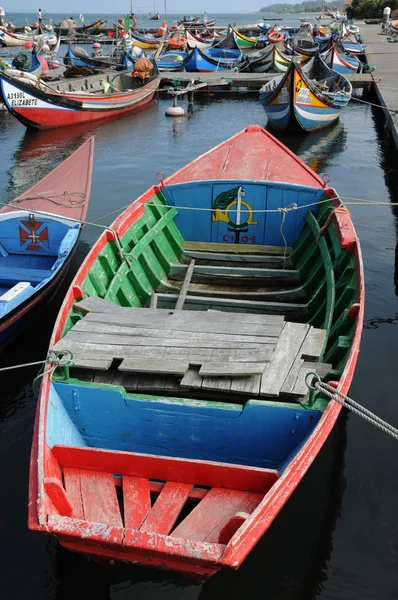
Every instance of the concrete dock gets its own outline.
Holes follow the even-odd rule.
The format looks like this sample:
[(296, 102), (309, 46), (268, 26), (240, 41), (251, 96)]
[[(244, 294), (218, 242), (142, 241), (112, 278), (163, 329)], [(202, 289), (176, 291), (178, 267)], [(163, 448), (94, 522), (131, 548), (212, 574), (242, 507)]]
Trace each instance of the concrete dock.
[(380, 80), (375, 82), (375, 89), (380, 105), (395, 110), (396, 114), (390, 114), (388, 110), (384, 110), (388, 130), (390, 131), (398, 149), (398, 79), (397, 75), (398, 67), (398, 43), (387, 42), (387, 35), (380, 35), (381, 31), (381, 25), (375, 25), (373, 26), (362, 26), (360, 32), (362, 40), (365, 45), (366, 54), (369, 63), (376, 67), (375, 74)]

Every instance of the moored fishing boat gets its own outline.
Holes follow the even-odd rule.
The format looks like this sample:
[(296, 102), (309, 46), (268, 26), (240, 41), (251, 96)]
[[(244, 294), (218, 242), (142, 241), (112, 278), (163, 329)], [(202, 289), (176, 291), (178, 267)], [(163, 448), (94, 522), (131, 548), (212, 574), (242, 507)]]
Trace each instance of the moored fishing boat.
[(211, 47), (215, 40), (215, 36), (214, 32), (210, 32), (206, 31), (195, 33), (187, 29), (186, 32), (187, 43), (190, 49), (198, 48), (201, 50), (205, 50)]
[(23, 46), (27, 42), (36, 42), (43, 41), (46, 36), (45, 35), (40, 28), (28, 34), (17, 34), (7, 31), (4, 27), (0, 27), (0, 46), (13, 47), (19, 46)]
[(247, 71), (260, 73), (262, 72), (273, 71), (282, 73), (288, 70), (291, 61), (295, 56), (299, 61), (301, 57), (292, 50), (287, 49), (283, 44), (271, 44), (265, 48), (265, 49), (253, 52), (244, 56), (239, 66), (239, 71)]
[(352, 88), (351, 83), (341, 74), (335, 72), (324, 63), (318, 54), (302, 67), (292, 61), (288, 70), (285, 74), (276, 77), (264, 85), (260, 90), (260, 101), (266, 112), (270, 124), (280, 130), (297, 127), (306, 131), (311, 131), (325, 127), (338, 118), (341, 110), (345, 107), (351, 98)]
[(234, 26), (230, 26), (232, 31), (235, 35), (236, 42), (239, 47), (242, 48), (253, 48), (253, 46), (257, 43), (258, 39), (254, 37), (250, 37), (246, 36), (237, 30)]
[(189, 54), (188, 52), (174, 51), (168, 51), (163, 53), (157, 58), (153, 57), (158, 67), (159, 71), (180, 71), (184, 70), (184, 63), (187, 58)]
[(121, 51), (118, 57), (116, 53), (113, 55), (99, 55), (89, 56), (88, 52), (81, 48), (76, 48), (72, 49), (72, 46), (68, 46), (67, 51), (63, 59), (63, 61), (66, 66), (91, 67), (102, 69), (110, 69), (112, 68), (120, 70), (131, 70), (134, 66), (134, 58), (130, 56), (126, 51)]
[(167, 43), (170, 38), (169, 33), (167, 36), (158, 38), (154, 36), (148, 35), (141, 35), (137, 33), (131, 32), (130, 34), (135, 46), (144, 49), (154, 49), (159, 48), (160, 44)]
[(4, 69), (7, 70), (9, 75), (15, 75), (20, 71), (24, 72), (39, 78), (42, 72), (42, 64), (36, 52), (26, 53), (28, 52), (22, 52), (11, 57), (5, 56), (0, 56), (0, 69)]
[(229, 70), (235, 67), (242, 60), (242, 52), (236, 42), (235, 36), (231, 29), (230, 29), (226, 37), (224, 38), (214, 46), (203, 51), (196, 47), (192, 51), (186, 60), (185, 65), (186, 71), (212, 72), (217, 71)]
[(83, 221), (87, 212), (90, 195), (94, 145), (94, 138), (91, 138), (48, 175), (14, 200), (0, 208), (0, 349), (3, 350), (6, 344), (22, 331), (57, 290), (65, 275), (75, 250)]
[[(237, 569), (276, 518), (324, 445), (341, 411), (341, 405), (308, 391), (304, 375), (314, 371), (347, 394), (355, 370), (363, 324), (364, 286), (360, 247), (349, 213), (341, 208), (337, 193), (270, 134), (253, 126), (210, 151), (138, 198), (101, 236), (87, 256), (65, 298), (49, 346), (54, 353), (72, 351), (74, 364), (64, 371), (44, 374), (37, 410), (31, 458), (29, 506), (29, 528), (54, 535), (65, 548), (95, 557), (160, 567), (207, 578), (222, 568)], [(284, 218), (275, 211), (285, 208)]]
[(42, 129), (72, 125), (104, 119), (113, 118), (143, 108), (152, 100), (160, 82), (159, 74), (156, 63), (152, 63), (152, 69), (147, 78), (143, 79), (134, 76), (134, 71), (109, 72), (102, 72), (96, 75), (69, 80), (47, 83), (43, 89), (35, 87), (28, 82), (17, 80), (8, 76), (6, 72), (0, 70), (0, 80), (2, 93), (7, 109), (23, 124), (27, 127)]

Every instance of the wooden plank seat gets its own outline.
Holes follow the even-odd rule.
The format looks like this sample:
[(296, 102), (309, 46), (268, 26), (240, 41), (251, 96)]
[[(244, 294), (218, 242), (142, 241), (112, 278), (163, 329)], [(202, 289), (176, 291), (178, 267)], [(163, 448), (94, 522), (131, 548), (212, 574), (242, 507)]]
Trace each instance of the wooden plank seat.
[[(331, 369), (331, 365), (317, 362), (322, 355), (327, 331), (314, 328), (307, 324), (285, 322), (281, 316), (249, 314), (238, 315), (215, 311), (200, 312), (185, 310), (166, 311), (161, 309), (123, 308), (93, 297), (75, 305), (86, 315), (51, 349), (55, 351), (72, 350), (76, 367), (107, 371), (115, 360), (119, 360), (118, 371), (133, 376), (124, 380), (127, 391), (144, 391), (148, 393), (167, 393), (195, 397), (205, 397), (211, 391), (245, 397), (286, 397), (297, 399), (306, 396), (308, 389), (305, 382), (306, 375), (314, 370), (322, 377)], [(114, 372), (98, 380), (124, 386), (123, 379), (116, 377)]]
[[(54, 446), (50, 452), (52, 460), (56, 461), (63, 476), (64, 485), (63, 489), (47, 487), (48, 492), (61, 516), (119, 527), (130, 528), (145, 532), (214, 543), (227, 543), (227, 536), (231, 537), (237, 528), (236, 523), (242, 523), (257, 506), (265, 494), (278, 479), (280, 474), (275, 470), (206, 461), (198, 461), (82, 447)], [(60, 494), (66, 497), (60, 501)], [(223, 541), (219, 539), (222, 533)]]

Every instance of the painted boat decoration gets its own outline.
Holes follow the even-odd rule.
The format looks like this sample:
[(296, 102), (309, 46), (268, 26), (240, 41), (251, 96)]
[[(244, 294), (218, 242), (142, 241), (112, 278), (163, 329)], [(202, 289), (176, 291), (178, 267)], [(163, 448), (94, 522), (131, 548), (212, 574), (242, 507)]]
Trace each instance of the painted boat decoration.
[(0, 270), (0, 348), (4, 351), (5, 345), (14, 339), (40, 311), (57, 290), (63, 279), (69, 266), (76, 247), (81, 228), (81, 223), (86, 216), (90, 195), (94, 145), (94, 138), (91, 138), (47, 176), (6, 206), (0, 207), (0, 241), (1, 247)]
[(169, 39), (170, 39), (170, 35), (164, 36), (166, 37), (157, 38), (153, 36), (145, 35), (141, 35), (137, 33), (130, 32), (131, 37), (135, 46), (144, 49), (156, 49), (161, 45), (159, 44), (168, 43)]
[(327, 65), (336, 72), (344, 74), (351, 74), (355, 73), (368, 72), (371, 70), (369, 66), (362, 62), (354, 55), (344, 52), (344, 49), (339, 49), (335, 43), (326, 53), (322, 54), (322, 58)]
[(293, 61), (285, 74), (278, 76), (267, 83), (260, 90), (260, 101), (266, 111), (268, 119), (271, 125), (282, 131), (288, 128), (297, 128), (310, 131), (326, 127), (338, 118), (341, 110), (346, 106), (351, 97), (352, 85), (344, 76), (330, 69), (318, 55), (301, 67)]
[(241, 48), (252, 48), (254, 47), (258, 40), (258, 39), (254, 37), (250, 37), (246, 36), (238, 31), (234, 26), (231, 26), (231, 29), (234, 33), (237, 45)]
[(292, 58), (295, 57), (300, 61), (300, 57), (293, 50), (289, 50), (282, 44), (271, 44), (271, 45), (262, 50), (253, 52), (244, 56), (239, 66), (239, 70), (259, 73), (263, 72), (272, 71), (282, 73), (287, 71), (290, 65)]
[(129, 70), (133, 69), (135, 62), (133, 58), (126, 52), (122, 52), (119, 57), (108, 55), (103, 56), (101, 55), (90, 56), (83, 48), (76, 48), (72, 49), (72, 46), (68, 46), (67, 51), (63, 59), (64, 65), (68, 66), (87, 67), (91, 67), (101, 69), (108, 69)]
[(4, 71), (0, 71), (1, 91), (7, 108), (24, 126), (39, 129), (46, 129), (96, 121), (102, 119), (114, 118), (145, 107), (152, 100), (160, 82), (160, 78), (156, 63), (153, 62), (152, 72), (149, 79), (143, 81), (132, 76), (131, 72), (127, 71), (116, 72), (103, 72), (92, 76), (47, 83), (44, 89), (32, 86), (27, 82), (10, 78)]
[(242, 58), (242, 52), (237, 43), (233, 32), (230, 30), (227, 36), (214, 46), (206, 50), (202, 51), (197, 47), (192, 50), (185, 63), (185, 67), (186, 71), (203, 72), (208, 72), (228, 70), (235, 67), (239, 63)]
[[(271, 525), (311, 465), (333, 428), (342, 406), (319, 395), (308, 394), (303, 375), (314, 370), (346, 394), (350, 386), (359, 352), (364, 310), (364, 283), (360, 246), (348, 211), (343, 212), (337, 193), (274, 137), (256, 125), (214, 148), (138, 198), (97, 241), (86, 258), (67, 293), (54, 329), (50, 345), (52, 352), (73, 351), (74, 366), (51, 377), (45, 374), (39, 397), (31, 456), (29, 507), (29, 528), (55, 536), (65, 548), (91, 556), (169, 569), (206, 579), (222, 568), (237, 569)], [(297, 210), (288, 211), (284, 224), (287, 250), (281, 237), (281, 215), (261, 212), (290, 206), (293, 201)], [(179, 210), (180, 206), (212, 210)], [(259, 343), (267, 332), (269, 344)]]
[(212, 33), (206, 31), (198, 33), (194, 33), (188, 29), (186, 30), (187, 44), (190, 49), (198, 48), (201, 50), (205, 50), (211, 47), (215, 40), (215, 36), (214, 32)]

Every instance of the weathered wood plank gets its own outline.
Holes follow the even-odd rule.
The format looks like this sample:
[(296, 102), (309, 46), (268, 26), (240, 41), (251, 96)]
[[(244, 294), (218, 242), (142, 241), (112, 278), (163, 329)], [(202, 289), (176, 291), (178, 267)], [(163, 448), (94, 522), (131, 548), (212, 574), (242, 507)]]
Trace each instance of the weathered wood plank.
[(189, 361), (163, 360), (160, 362), (156, 361), (131, 359), (124, 359), (118, 368), (121, 371), (129, 373), (130, 372), (155, 373), (170, 375), (171, 374), (182, 376), (188, 371), (189, 365)]
[(201, 389), (212, 390), (219, 392), (229, 392), (231, 387), (232, 379), (231, 377), (209, 376), (203, 376)]
[(216, 342), (221, 340), (227, 342), (249, 343), (262, 344), (271, 344), (275, 345), (277, 338), (273, 336), (260, 336), (240, 335), (225, 333), (218, 333), (202, 331), (193, 331), (162, 329), (155, 329), (117, 325), (103, 324), (83, 318), (72, 329), (73, 332), (83, 332), (104, 333), (111, 334), (115, 336), (120, 335), (135, 337), (162, 338), (169, 338), (189, 340), (193, 340), (195, 343), (200, 340), (212, 341)]
[(88, 470), (80, 470), (80, 478), (81, 490), (85, 519), (91, 521), (122, 527), (123, 525), (118, 502), (116, 492), (113, 476), (111, 473), (107, 473)]
[(317, 329), (312, 326), (304, 341), (303, 345), (301, 349), (301, 355), (304, 360), (315, 360), (320, 357), (325, 343), (327, 334), (326, 330), (322, 329)]
[(214, 264), (221, 263), (220, 266), (224, 263), (233, 265), (240, 264), (257, 264), (266, 265), (272, 268), (272, 264), (276, 267), (284, 265), (289, 268), (292, 266), (291, 260), (288, 256), (284, 261), (283, 256), (277, 255), (245, 254), (221, 253), (202, 251), (185, 250), (181, 261), (182, 261), (194, 258), (197, 264), (206, 264), (206, 262), (210, 262)]
[(261, 375), (256, 375), (249, 377), (245, 377), (233, 378), (232, 381), (230, 391), (233, 392), (245, 394), (245, 395), (258, 396), (260, 392), (261, 379)]
[(116, 335), (114, 334), (89, 332), (71, 329), (63, 339), (69, 342), (86, 343), (102, 345), (113, 344), (120, 346), (146, 347), (151, 346), (185, 348), (202, 348), (225, 349), (245, 349), (250, 350), (259, 349), (268, 349), (270, 344), (255, 343), (233, 342), (224, 341), (222, 337), (217, 341), (203, 338), (199, 340), (176, 338), (172, 337), (168, 338), (147, 337)]
[(285, 380), (282, 385), (280, 390), (280, 394), (291, 394), (295, 386), (300, 370), (304, 363), (304, 360), (298, 356), (294, 361), (288, 374), (287, 375)]
[[(255, 278), (257, 285), (257, 278), (277, 280), (278, 279), (287, 279), (292, 282), (297, 282), (301, 280), (297, 270), (283, 269), (251, 268), (253, 267), (239, 267), (204, 265), (194, 265), (192, 276), (192, 281), (194, 281), (194, 276), (198, 275), (229, 276), (229, 280), (232, 284), (233, 278), (239, 277), (246, 278)], [(189, 269), (190, 265), (180, 264), (171, 265), (171, 268), (167, 278), (180, 280), (184, 278)]]
[(202, 384), (203, 377), (199, 375), (199, 368), (190, 366), (189, 370), (187, 372), (182, 379), (180, 383), (180, 387), (196, 388), (200, 388)]
[(195, 264), (195, 260), (191, 260), (191, 261), (186, 271), (184, 279), (175, 307), (176, 311), (182, 310), (184, 305), (193, 273)]
[(227, 377), (241, 377), (253, 375), (262, 374), (265, 367), (265, 363), (250, 363), (236, 362), (238, 363), (230, 362), (219, 363), (213, 362), (211, 363), (203, 363), (199, 371), (199, 375), (206, 377), (220, 376)]
[(244, 511), (250, 514), (256, 507), (262, 499), (264, 495), (217, 488), (212, 488), (208, 493), (191, 512), (177, 527), (171, 534), (172, 537), (184, 538), (192, 540), (213, 542), (217, 543), (220, 532), (229, 521), (237, 512)]
[(112, 363), (113, 358), (106, 357), (96, 358), (92, 358), (84, 353), (80, 355), (76, 350), (73, 354), (73, 366), (77, 368), (92, 369), (100, 370), (105, 371), (109, 369)]
[[(284, 314), (293, 311), (300, 311), (306, 309), (306, 304), (290, 302), (289, 303), (259, 300), (242, 300), (219, 297), (207, 296), (190, 296), (186, 301), (187, 307), (192, 307), (197, 306), (199, 310), (206, 310), (210, 307), (217, 307), (221, 306), (233, 309), (256, 310), (278, 312)], [(175, 303), (178, 296), (175, 294), (158, 293), (158, 298), (159, 304), (166, 307), (171, 306)]]
[(151, 505), (149, 483), (148, 479), (128, 476), (122, 476), (123, 486), (124, 514), (124, 524), (126, 528), (137, 529), (140, 527), (151, 509)]
[(271, 362), (266, 367), (262, 379), (260, 390), (262, 396), (273, 397), (278, 396), (285, 380), (309, 330), (309, 325), (298, 323), (287, 322), (277, 342)]
[[(186, 251), (192, 250), (199, 251), (206, 251), (227, 253), (248, 254), (269, 254), (284, 255), (285, 249), (281, 246), (269, 246), (258, 244), (250, 244), (246, 245), (242, 244), (235, 244), (211, 242), (200, 242), (186, 241), (183, 245), (183, 250)], [(289, 247), (286, 250), (286, 254), (291, 254), (293, 248)]]
[(149, 308), (154, 309), (157, 307), (158, 298), (156, 292), (153, 292), (151, 296), (150, 301)]
[[(307, 363), (304, 363), (300, 370), (294, 387), (292, 393), (294, 395), (301, 396), (305, 396), (309, 391), (306, 382), (306, 376), (310, 373), (315, 371), (318, 372), (318, 370), (316, 367), (315, 369)], [(323, 373), (327, 368), (326, 373), (332, 368), (332, 365), (328, 365), (324, 364)], [(319, 365), (319, 372), (321, 370), (322, 362)]]
[(261, 349), (251, 350), (231, 349), (227, 350), (223, 349), (163, 347), (151, 346), (139, 346), (135, 347), (112, 344), (81, 343), (63, 338), (53, 346), (54, 351), (68, 349), (77, 355), (95, 355), (102, 360), (131, 358), (138, 359), (150, 358), (156, 360), (172, 359), (187, 360), (192, 364), (200, 365), (204, 362), (214, 361), (219, 362), (225, 361), (252, 362), (269, 361), (272, 355), (272, 347), (264, 345)]
[(139, 529), (142, 531), (168, 535), (173, 527), (193, 487), (193, 484), (166, 482), (155, 503), (145, 520)]
[(73, 509), (73, 517), (79, 519), (85, 519), (84, 513), (81, 490), (80, 479), (80, 473), (79, 469), (69, 468), (64, 468), (63, 471), (64, 482), (67, 496), (72, 505)]

